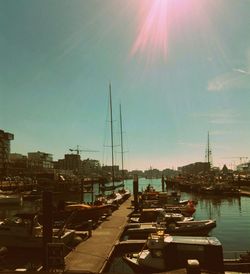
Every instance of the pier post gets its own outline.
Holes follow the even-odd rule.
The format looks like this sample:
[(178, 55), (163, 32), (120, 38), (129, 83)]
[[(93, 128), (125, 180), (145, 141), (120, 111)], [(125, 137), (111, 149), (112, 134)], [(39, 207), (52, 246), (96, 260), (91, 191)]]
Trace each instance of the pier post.
[(133, 187), (134, 203), (134, 210), (137, 211), (138, 211), (139, 207), (138, 194), (138, 177), (136, 174), (134, 177), (133, 183)]
[(80, 203), (83, 203), (84, 199), (84, 182), (85, 181), (81, 180), (81, 192), (80, 199)]
[(163, 174), (161, 179), (162, 187), (162, 191), (163, 193), (165, 189), (164, 186), (164, 176)]
[(91, 202), (93, 206), (94, 203), (94, 182), (92, 179), (91, 186)]
[(92, 220), (88, 220), (88, 237), (91, 237), (92, 236), (93, 222)]
[(53, 230), (52, 223), (52, 218), (53, 220), (52, 211), (53, 211), (52, 204), (52, 192), (48, 191), (44, 191), (43, 194), (42, 199), (43, 199), (42, 203), (43, 209), (43, 252), (44, 256), (43, 263), (43, 268), (46, 269), (47, 269), (48, 265), (47, 254), (47, 244), (52, 242), (52, 228)]
[(187, 266), (186, 270), (187, 272), (185, 273), (190, 274), (199, 274), (201, 273), (200, 268), (199, 261), (195, 259), (189, 259), (187, 262)]

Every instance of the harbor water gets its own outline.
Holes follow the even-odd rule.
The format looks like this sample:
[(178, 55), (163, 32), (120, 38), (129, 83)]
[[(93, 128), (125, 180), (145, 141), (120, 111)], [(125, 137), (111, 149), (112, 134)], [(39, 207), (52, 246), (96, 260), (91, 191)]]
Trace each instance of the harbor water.
[[(250, 197), (235, 197), (213, 196), (208, 196), (190, 193), (181, 192), (181, 200), (190, 199), (197, 202), (196, 209), (194, 216), (196, 220), (209, 219), (215, 219), (217, 226), (209, 234), (209, 236), (217, 237), (223, 246), (224, 258), (235, 258), (246, 251), (250, 251)], [(118, 273), (134, 273), (131, 267), (125, 263), (121, 256), (114, 256), (108, 270), (109, 274), (113, 272)], [(161, 179), (145, 179), (141, 178), (139, 181), (139, 191), (145, 189), (149, 183), (157, 190), (162, 191), (162, 186)], [(132, 182), (127, 182), (126, 186), (132, 191)]]
[[(209, 235), (212, 236), (217, 237), (222, 244), (225, 257), (231, 258), (235, 256), (234, 254), (238, 254), (245, 251), (250, 251), (250, 197), (234, 197), (212, 196), (206, 196), (197, 194), (181, 192), (181, 200), (189, 199), (197, 201), (196, 210), (194, 216), (196, 220), (207, 219), (215, 219), (217, 224), (216, 228), (211, 231)], [(23, 201), (22, 205), (19, 206), (1, 205), (0, 212), (0, 218), (2, 219), (24, 211), (35, 212), (40, 206), (39, 202)], [(129, 273), (133, 273), (132, 269), (123, 261), (121, 257), (114, 257), (112, 263), (111, 261), (109, 272)], [(161, 179), (149, 179), (139, 178), (139, 191), (145, 189), (149, 183), (157, 190), (161, 191), (162, 186)], [(55, 200), (57, 201), (62, 199), (80, 201), (80, 194), (73, 194), (70, 197), (67, 192), (67, 196), (56, 196)], [(124, 183), (126, 188), (133, 192), (133, 180), (129, 180)], [(85, 202), (91, 202), (94, 196), (87, 192), (84, 196)], [(96, 195), (98, 193), (98, 186), (96, 185), (94, 189)], [(33, 258), (30, 255), (29, 262), (32, 263)], [(26, 258), (25, 264), (28, 263)], [(17, 262), (23, 264), (25, 262)]]

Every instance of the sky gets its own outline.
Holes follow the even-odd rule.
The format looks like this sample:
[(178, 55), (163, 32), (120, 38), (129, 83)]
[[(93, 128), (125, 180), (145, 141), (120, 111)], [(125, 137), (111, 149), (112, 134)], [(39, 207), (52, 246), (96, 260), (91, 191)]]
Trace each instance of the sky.
[(61, 159), (79, 144), (82, 159), (90, 158), (100, 160), (101, 164), (111, 165), (109, 97), (109, 82), (112, 88), (115, 163), (121, 165), (120, 140), (119, 104), (122, 110), (124, 156), (124, 169), (174, 168), (194, 162), (205, 161), (205, 152), (207, 144), (207, 136), (209, 131), (213, 165), (221, 167), (224, 163), (232, 168), (250, 156), (250, 0), (74, 0), (0, 0), (0, 129), (14, 134), (14, 139), (11, 143), (11, 152), (27, 155), (27, 152), (41, 151), (53, 154), (53, 160)]

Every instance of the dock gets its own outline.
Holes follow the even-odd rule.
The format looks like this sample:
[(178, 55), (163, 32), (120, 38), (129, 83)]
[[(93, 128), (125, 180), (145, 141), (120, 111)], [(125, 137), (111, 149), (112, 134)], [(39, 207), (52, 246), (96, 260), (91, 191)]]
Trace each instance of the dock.
[(65, 271), (96, 273), (101, 273), (105, 267), (112, 252), (128, 220), (128, 214), (132, 212), (130, 207), (131, 203), (131, 198), (130, 198), (120, 205), (119, 209), (113, 212), (111, 216), (105, 221), (96, 229), (92, 231), (92, 236), (85, 241), (82, 242), (65, 257)]

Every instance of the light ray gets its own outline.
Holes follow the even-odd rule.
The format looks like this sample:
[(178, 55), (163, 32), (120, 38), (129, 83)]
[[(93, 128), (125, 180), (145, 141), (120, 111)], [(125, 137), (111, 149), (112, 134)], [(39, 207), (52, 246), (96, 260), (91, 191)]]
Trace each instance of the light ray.
[(207, 56), (215, 53), (227, 62), (224, 48), (221, 44), (217, 36), (216, 30), (212, 23), (212, 14), (218, 11), (220, 4), (209, 0), (199, 1), (201, 0), (140, 0), (140, 9), (145, 11), (140, 14), (138, 31), (137, 36), (132, 46), (130, 53), (131, 56), (140, 55), (153, 59), (160, 58), (166, 60), (170, 53), (170, 50), (174, 52), (176, 46), (181, 43), (184, 43), (186, 53), (194, 47), (203, 48), (207, 52)]

